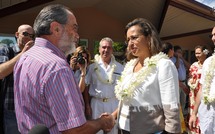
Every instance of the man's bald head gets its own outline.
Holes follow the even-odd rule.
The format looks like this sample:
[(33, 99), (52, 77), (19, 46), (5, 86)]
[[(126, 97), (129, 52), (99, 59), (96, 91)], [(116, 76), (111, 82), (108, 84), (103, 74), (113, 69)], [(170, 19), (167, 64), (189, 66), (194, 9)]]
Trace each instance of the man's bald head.
[(17, 43), (18, 47), (22, 50), (27, 42), (34, 39), (34, 31), (32, 27), (33, 26), (31, 26), (27, 24), (23, 24), (19, 26), (16, 33), (15, 34), (16, 40), (17, 38)]

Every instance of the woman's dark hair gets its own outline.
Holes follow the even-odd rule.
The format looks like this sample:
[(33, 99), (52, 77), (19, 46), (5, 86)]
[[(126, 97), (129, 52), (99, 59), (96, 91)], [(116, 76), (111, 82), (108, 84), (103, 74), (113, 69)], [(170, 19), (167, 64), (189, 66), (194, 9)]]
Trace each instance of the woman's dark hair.
[(86, 58), (87, 62), (88, 63), (89, 63), (91, 59), (91, 56), (88, 50), (86, 50), (84, 46), (78, 46), (73, 54), (73, 56), (77, 57), (79, 53), (85, 53), (87, 56), (87, 60)]
[(129, 28), (133, 26), (137, 25), (141, 27), (141, 31), (140, 31), (145, 37), (149, 37), (150, 39), (150, 43), (149, 45), (151, 54), (154, 55), (160, 52), (161, 51), (161, 47), (162, 47), (161, 41), (158, 35), (158, 33), (156, 29), (152, 23), (146, 19), (142, 18), (139, 18), (135, 19), (127, 24), (125, 30), (125, 34), (126, 34)]
[(203, 51), (203, 50), (208, 49), (204, 46), (202, 45), (198, 45), (195, 47), (195, 51), (198, 47), (199, 48)]
[[(85, 60), (87, 60), (87, 64), (90, 64), (91, 60), (91, 56), (88, 50), (83, 46), (78, 46), (75, 51), (76, 52), (72, 53), (70, 58), (73, 57), (78, 57), (78, 54), (81, 53), (82, 54), (83, 53), (87, 55), (87, 59)], [(75, 64), (71, 64), (73, 65), (69, 65), (74, 69), (76, 65)], [(69, 58), (69, 62), (70, 64), (70, 60)]]
[(167, 53), (171, 50), (173, 50), (173, 45), (171, 43), (167, 42), (166, 42), (162, 44), (162, 52), (166, 54), (169, 54)]
[[(207, 58), (212, 55), (210, 53), (206, 46), (201, 45), (197, 45), (194, 50), (197, 50), (195, 49), (200, 48), (202, 52), (206, 55), (206, 59)], [(203, 52), (206, 51), (208, 52)]]

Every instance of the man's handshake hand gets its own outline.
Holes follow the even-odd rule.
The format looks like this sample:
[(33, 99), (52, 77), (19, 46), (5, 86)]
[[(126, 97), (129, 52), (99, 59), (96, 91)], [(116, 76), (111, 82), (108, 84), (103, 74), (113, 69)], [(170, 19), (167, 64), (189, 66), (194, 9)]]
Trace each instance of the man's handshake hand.
[(107, 132), (111, 131), (114, 126), (115, 122), (115, 121), (114, 117), (110, 114), (106, 113), (104, 113), (100, 116), (100, 120), (101, 118), (103, 125), (102, 123), (102, 127), (103, 131)]

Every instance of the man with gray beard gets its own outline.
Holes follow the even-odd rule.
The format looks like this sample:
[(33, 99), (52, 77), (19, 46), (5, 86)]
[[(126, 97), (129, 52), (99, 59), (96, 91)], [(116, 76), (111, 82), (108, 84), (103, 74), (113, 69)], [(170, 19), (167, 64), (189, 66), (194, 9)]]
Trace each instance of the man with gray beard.
[(34, 28), (36, 37), (34, 46), (22, 56), (15, 66), (14, 71), (15, 97), (15, 105), (19, 131), (23, 134), (27, 134), (31, 128), (39, 124), (44, 124), (52, 134), (93, 134), (97, 132), (101, 129), (105, 131), (110, 131), (114, 124), (114, 121), (112, 116), (108, 114), (103, 114), (100, 118), (90, 121), (86, 120), (84, 112), (84, 104), (81, 92), (74, 78), (72, 70), (66, 60), (66, 55), (79, 38), (77, 21), (72, 11), (68, 8), (62, 5), (56, 4), (58, 5), (50, 5), (42, 9), (36, 18), (34, 24)]

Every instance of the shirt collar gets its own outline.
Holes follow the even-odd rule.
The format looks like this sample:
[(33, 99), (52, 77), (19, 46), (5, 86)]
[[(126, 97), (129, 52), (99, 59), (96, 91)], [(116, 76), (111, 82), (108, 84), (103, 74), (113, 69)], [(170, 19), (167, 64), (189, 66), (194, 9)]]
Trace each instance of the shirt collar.
[(53, 51), (52, 52), (59, 56), (60, 57), (66, 60), (66, 56), (65, 55), (62, 51), (49, 41), (48, 40), (43, 38), (37, 37), (35, 40), (35, 46), (44, 47), (49, 49)]

